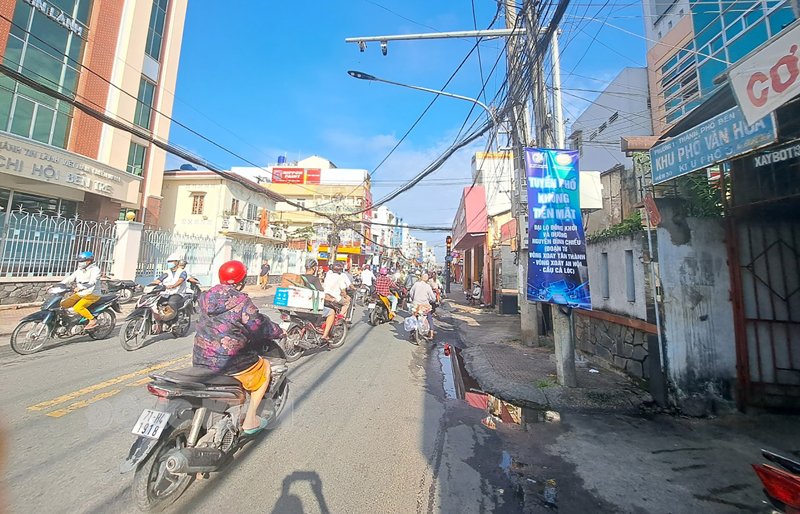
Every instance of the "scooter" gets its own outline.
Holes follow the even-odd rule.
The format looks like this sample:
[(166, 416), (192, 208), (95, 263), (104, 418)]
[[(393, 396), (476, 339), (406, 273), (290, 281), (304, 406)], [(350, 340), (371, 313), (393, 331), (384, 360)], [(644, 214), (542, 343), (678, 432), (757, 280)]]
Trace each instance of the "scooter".
[(176, 338), (187, 336), (192, 326), (192, 315), (195, 311), (193, 296), (189, 294), (183, 295), (183, 301), (174, 317), (170, 320), (163, 319), (168, 315), (165, 299), (161, 294), (167, 288), (162, 284), (150, 284), (144, 288), (144, 293), (137, 303), (135, 309), (127, 316), (119, 334), (120, 345), (127, 351), (133, 351), (142, 348), (148, 336), (168, 332)]
[(105, 294), (116, 294), (121, 303), (126, 303), (132, 300), (136, 292), (141, 291), (142, 288), (132, 280), (119, 280), (113, 279), (104, 275), (101, 278), (101, 291)]
[[(160, 511), (180, 497), (193, 481), (198, 473), (207, 478), (208, 473), (222, 471), (236, 453), (251, 437), (244, 432), (242, 424), (250, 396), (237, 379), (202, 368), (195, 367), (152, 375), (153, 382), (146, 386), (149, 393), (157, 397), (156, 404), (150, 409), (145, 409), (131, 431), (137, 438), (120, 468), (121, 473), (135, 472), (130, 493), (140, 511)], [(268, 419), (267, 430), (275, 428), (288, 402), (289, 386), (286, 374), (288, 370), (282, 349), (275, 343), (267, 341), (261, 354), (269, 361), (271, 368), (270, 382), (260, 408), (260, 416)]]
[(333, 307), (336, 312), (334, 324), (329, 331), (329, 337), (331, 341), (329, 345), (322, 341), (326, 317), (321, 311), (316, 313), (308, 309), (288, 309), (282, 308), (278, 309), (280, 313), (282, 322), (280, 325), (286, 334), (284, 341), (284, 349), (287, 362), (293, 362), (300, 358), (308, 349), (325, 347), (338, 348), (344, 344), (348, 329), (348, 325), (345, 320), (345, 315), (337, 308)]
[[(369, 314), (369, 323), (373, 326), (375, 326), (392, 321), (396, 315), (396, 314), (391, 311), (391, 304), (388, 298), (377, 293), (372, 296), (368, 306)], [(399, 303), (399, 298), (397, 293), (393, 293), (395, 297), (398, 297), (398, 305)]]
[(788, 514), (800, 514), (800, 463), (767, 450), (762, 450), (762, 454), (766, 459), (781, 466), (785, 470), (766, 464), (752, 465), (763, 485), (765, 494), (777, 512)]
[(116, 321), (115, 310), (118, 314), (122, 312), (116, 295), (108, 295), (102, 296), (88, 308), (98, 323), (97, 327), (88, 331), (84, 328), (89, 321), (76, 313), (71, 313), (60, 306), (62, 300), (72, 293), (72, 288), (62, 284), (49, 288), (48, 292), (51, 296), (41, 305), (41, 310), (24, 317), (13, 331), (10, 340), (12, 350), (19, 354), (24, 355), (35, 353), (42, 349), (47, 341), (54, 337), (65, 338), (82, 335), (88, 335), (93, 339), (104, 339), (113, 331)]
[(428, 309), (424, 308), (420, 305), (416, 305), (411, 308), (411, 316), (407, 317), (404, 322), (404, 327), (409, 333), (409, 340), (412, 344), (419, 345), (420, 343), (429, 341), (430, 327), (427, 318)]

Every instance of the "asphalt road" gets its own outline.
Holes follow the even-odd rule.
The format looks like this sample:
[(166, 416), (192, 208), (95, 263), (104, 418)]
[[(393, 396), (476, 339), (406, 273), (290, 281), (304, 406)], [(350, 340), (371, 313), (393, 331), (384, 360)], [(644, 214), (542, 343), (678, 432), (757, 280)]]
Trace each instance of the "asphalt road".
[[(232, 466), (206, 480), (196, 481), (167, 512), (363, 513), (388, 512), (518, 512), (519, 505), (500, 466), (503, 457), (496, 436), (479, 424), (481, 413), (447, 396), (441, 361), (441, 344), (456, 337), (451, 328), (442, 325), (440, 345), (418, 348), (405, 342), (401, 322), (376, 328), (357, 320), (344, 347), (307, 356), (290, 365), (291, 401), (281, 425), (239, 452)], [(134, 511), (130, 495), (131, 475), (121, 475), (118, 467), (135, 438), (129, 433), (140, 412), (154, 403), (144, 388), (149, 372), (189, 366), (192, 336), (180, 339), (160, 335), (153, 344), (133, 353), (122, 350), (115, 333), (105, 341), (75, 339), (30, 356), (15, 355), (4, 340), (0, 347), (0, 421), (7, 453), (2, 473), (8, 512), (125, 513)]]

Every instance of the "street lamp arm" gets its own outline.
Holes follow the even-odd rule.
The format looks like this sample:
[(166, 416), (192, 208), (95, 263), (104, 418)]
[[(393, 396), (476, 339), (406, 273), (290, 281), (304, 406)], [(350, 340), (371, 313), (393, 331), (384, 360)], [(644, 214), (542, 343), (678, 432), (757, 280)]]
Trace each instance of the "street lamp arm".
[(489, 115), (495, 125), (503, 126), (492, 109), (477, 99), (472, 98), (447, 92), (403, 83), (396, 82), (376, 77), (372, 75), (365, 73), (351, 70), (347, 72), (351, 77), (363, 80), (374, 81), (381, 82), (402, 87), (418, 90), (450, 97), (467, 101), (477, 105), (484, 109)]

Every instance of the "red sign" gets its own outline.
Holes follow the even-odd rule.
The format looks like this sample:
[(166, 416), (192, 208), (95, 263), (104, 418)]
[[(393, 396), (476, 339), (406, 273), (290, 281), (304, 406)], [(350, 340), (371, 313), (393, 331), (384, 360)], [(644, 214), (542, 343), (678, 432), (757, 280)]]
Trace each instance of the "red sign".
[(644, 200), (644, 205), (648, 215), (650, 225), (654, 227), (658, 226), (662, 222), (661, 217), (654, 200), (651, 194), (647, 193)]
[(304, 180), (305, 168), (279, 168), (275, 167), (272, 172), (272, 183), (289, 184), (303, 184)]
[(513, 219), (508, 222), (504, 224), (500, 227), (501, 236), (499, 241), (504, 242), (516, 238), (517, 219)]
[(321, 178), (321, 169), (306, 169), (306, 184), (320, 184)]

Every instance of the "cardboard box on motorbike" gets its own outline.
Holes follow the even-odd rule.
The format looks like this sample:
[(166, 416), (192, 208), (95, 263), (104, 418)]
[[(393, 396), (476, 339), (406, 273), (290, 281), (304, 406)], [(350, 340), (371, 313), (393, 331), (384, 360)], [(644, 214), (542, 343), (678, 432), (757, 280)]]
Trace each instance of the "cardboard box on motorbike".
[(307, 309), (317, 312), (324, 306), (324, 292), (310, 289), (290, 286), (292, 287), (283, 287), (277, 288), (274, 302), (274, 306), (290, 308)]

